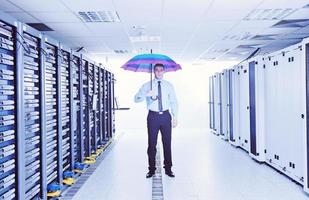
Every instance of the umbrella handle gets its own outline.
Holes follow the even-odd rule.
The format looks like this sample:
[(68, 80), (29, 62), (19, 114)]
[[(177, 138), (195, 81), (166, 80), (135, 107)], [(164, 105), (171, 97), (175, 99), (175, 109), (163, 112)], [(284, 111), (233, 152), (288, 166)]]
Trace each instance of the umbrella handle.
[(153, 100), (157, 100), (158, 98), (158, 96), (155, 97), (157, 98), (153, 98), (151, 95), (151, 99)]

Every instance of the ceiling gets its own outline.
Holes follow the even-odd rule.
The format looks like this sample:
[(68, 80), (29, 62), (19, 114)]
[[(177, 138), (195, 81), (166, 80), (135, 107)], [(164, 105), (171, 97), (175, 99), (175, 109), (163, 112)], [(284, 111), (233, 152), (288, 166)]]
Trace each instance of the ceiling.
[[(71, 48), (76, 49), (83, 47), (83, 51), (91, 57), (109, 59), (125, 60), (138, 53), (149, 53), (151, 48), (154, 53), (160, 53), (169, 55), (179, 63), (204, 64), (210, 61), (222, 61), (241, 60), (246, 58), (258, 48), (262, 49), (259, 53), (271, 52), (298, 42), (303, 38), (309, 36), (309, 1), (301, 0), (292, 1), (286, 0), (189, 0), (83, 0), (0, 0), (0, 10), (9, 14), (26, 23), (43, 23), (55, 31), (46, 32), (54, 38), (64, 42)], [(112, 20), (104, 22), (84, 22), (78, 12), (92, 12), (105, 12), (114, 13)]]

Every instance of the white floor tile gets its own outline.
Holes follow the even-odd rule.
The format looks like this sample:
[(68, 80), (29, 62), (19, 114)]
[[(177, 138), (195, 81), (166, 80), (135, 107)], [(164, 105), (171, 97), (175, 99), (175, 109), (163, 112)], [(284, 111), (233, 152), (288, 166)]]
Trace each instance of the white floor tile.
[[(176, 174), (176, 178), (170, 178), (165, 175), (162, 168), (162, 176), (164, 196), (165, 200), (272, 200), (276, 199), (285, 200), (304, 200), (309, 198), (302, 190), (301, 186), (296, 184), (286, 177), (280, 174), (265, 164), (260, 164), (251, 159), (247, 153), (240, 149), (234, 147), (212, 134), (204, 130), (181, 130), (175, 129), (173, 133), (172, 149), (173, 159), (173, 170)], [(128, 130), (123, 136), (94, 173), (88, 180), (73, 199), (136, 200), (150, 200), (152, 192), (152, 183), (151, 179), (146, 179), (145, 175), (147, 171), (147, 133), (143, 130), (136, 130), (132, 131)], [(163, 153), (161, 149), (161, 161), (163, 164)]]

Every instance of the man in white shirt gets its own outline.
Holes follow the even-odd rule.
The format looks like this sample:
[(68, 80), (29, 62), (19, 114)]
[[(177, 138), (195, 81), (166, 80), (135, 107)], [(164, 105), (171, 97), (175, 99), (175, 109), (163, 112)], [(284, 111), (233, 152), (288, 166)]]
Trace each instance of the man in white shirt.
[(177, 122), (177, 118), (178, 106), (176, 97), (173, 85), (170, 82), (163, 80), (164, 68), (164, 64), (155, 64), (154, 69), (155, 79), (152, 80), (152, 91), (150, 81), (144, 84), (143, 85), (135, 96), (135, 102), (137, 103), (146, 100), (147, 108), (149, 111), (147, 118), (148, 140), (148, 148), (147, 152), (148, 156), (149, 171), (146, 176), (146, 178), (150, 178), (155, 174), (156, 166), (155, 161), (157, 140), (159, 129), (162, 135), (162, 139), (164, 154), (164, 163), (165, 173), (170, 177), (175, 177), (175, 176), (171, 169), (172, 165), (171, 142), (171, 136), (172, 126), (176, 128)]

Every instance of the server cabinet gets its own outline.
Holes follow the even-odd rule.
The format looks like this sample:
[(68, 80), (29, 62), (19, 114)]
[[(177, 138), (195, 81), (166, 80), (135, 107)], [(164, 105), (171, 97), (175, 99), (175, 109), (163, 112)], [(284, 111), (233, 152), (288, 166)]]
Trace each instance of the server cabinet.
[(112, 123), (112, 136), (113, 138), (116, 131), (115, 126), (115, 100), (114, 102), (115, 98), (115, 84), (116, 80), (113, 73), (111, 73), (111, 109), (112, 117), (111, 115)]
[(95, 119), (94, 100), (94, 64), (89, 62), (88, 63), (88, 104), (89, 105), (88, 112), (88, 118), (89, 130), (88, 134), (89, 136), (90, 152), (89, 152), (90, 154), (95, 152), (96, 151), (95, 146), (96, 146), (95, 123)]
[(17, 98), (16, 91), (17, 93), (16, 84), (17, 80), (16, 71), (16, 35), (17, 27), (14, 21), (10, 20), (11, 24), (0, 20), (0, 94), (0, 172), (0, 199), (16, 199), (17, 184), (16, 183), (18, 173), (17, 170), (17, 138), (18, 140), (16, 120), (17, 122)]
[(71, 91), (70, 87), (72, 76), (71, 78), (71, 74), (70, 57), (71, 57), (69, 49), (67, 49), (61, 46), (60, 48), (61, 70), (60, 68), (61, 78), (61, 117), (62, 123), (61, 121), (62, 127), (62, 161), (63, 173), (67, 171), (69, 171), (73, 168), (72, 165), (73, 164), (72, 160), (73, 154), (72, 156), (71, 148), (75, 148), (71, 142), (71, 138), (73, 137), (71, 134), (71, 125), (72, 121), (71, 116), (72, 108), (71, 106), (72, 102), (70, 96)]
[(247, 61), (246, 62), (240, 65), (239, 74), (240, 87), (239, 88), (239, 135), (240, 147), (241, 147), (248, 152), (249, 152), (250, 146), (250, 115), (249, 108), (250, 110), (249, 101), (249, 71), (248, 73), (249, 67)]
[(220, 74), (218, 73), (217, 72), (214, 76), (214, 104), (215, 120), (215, 124), (214, 128), (215, 134), (219, 135), (221, 131), (221, 120), (220, 122), (221, 116), (221, 107), (220, 90)]
[(302, 183), (303, 181), (303, 157), (304, 153), (303, 138), (303, 125), (304, 121), (302, 118), (302, 93), (303, 93), (301, 80), (302, 74), (302, 64), (303, 60), (302, 53), (302, 49), (297, 46), (299, 45), (295, 45), (269, 55), (266, 61), (265, 84), (269, 87), (265, 87), (265, 132), (266, 160), (269, 164), (289, 176), (297, 182)]
[(213, 106), (214, 102), (213, 101), (213, 76), (210, 76), (209, 79), (209, 126), (212, 131), (214, 129), (213, 118), (213, 113), (214, 115), (213, 111), (214, 113)]
[(44, 185), (42, 185), (43, 181), (42, 179), (44, 171), (41, 167), (43, 158), (45, 160), (44, 150), (41, 145), (45, 141), (41, 134), (44, 134), (42, 120), (42, 107), (41, 94), (44, 89), (42, 87), (42, 76), (41, 69), (42, 71), (41, 55), (39, 51), (42, 47), (42, 38), (41, 34), (27, 26), (22, 25), (20, 30), (20, 38), (23, 42), (23, 46), (18, 53), (23, 57), (18, 58), (22, 60), (19, 73), (21, 73), (19, 85), (20, 84), (21, 89), (17, 92), (20, 94), (20, 101), (24, 108), (19, 109), (19, 113), (23, 116), (19, 119), (22, 120), (20, 132), (25, 134), (19, 134), (20, 143), (18, 144), (20, 154), (18, 155), (22, 160), (19, 165), (18, 186), (19, 184), (19, 199), (28, 199), (39, 198)]
[(229, 139), (228, 138), (229, 132), (229, 112), (228, 108), (229, 104), (228, 101), (229, 83), (228, 78), (229, 80), (228, 71), (226, 68), (221, 74), (221, 102), (222, 100), (221, 106), (221, 110), (222, 118), (221, 116), (222, 125), (221, 138), (225, 140)]
[(233, 78), (233, 69), (229, 69), (228, 72), (228, 105), (228, 120), (229, 120), (228, 124), (229, 130), (228, 139), (229, 141), (233, 141), (234, 139), (233, 125), (234, 121), (233, 116), (233, 108), (234, 110), (233, 103), (234, 105), (233, 98), (233, 83), (234, 85)]
[(99, 75), (100, 79), (99, 83), (100, 85), (100, 95), (99, 99), (100, 103), (100, 142), (103, 146), (105, 143), (106, 128), (105, 117), (105, 82), (105, 70), (102, 68), (99, 69), (100, 71)]
[(95, 147), (94, 147), (97, 153), (98, 146), (99, 148), (101, 145), (101, 141), (100, 136), (101, 138), (100, 131), (100, 108), (99, 110), (100, 105), (99, 98), (100, 94), (99, 73), (99, 67), (96, 65), (95, 64), (94, 71), (94, 88), (93, 105), (94, 112), (95, 118), (94, 116), (95, 130)]
[(74, 145), (75, 157), (74, 159), (76, 163), (80, 163), (83, 162), (84, 158), (84, 143), (83, 134), (82, 129), (83, 131), (83, 125), (82, 120), (83, 116), (82, 109), (83, 111), (83, 106), (81, 102), (82, 98), (82, 93), (83, 87), (82, 89), (83, 84), (81, 76), (82, 76), (81, 63), (80, 57), (76, 55), (73, 55), (72, 60), (71, 73), (72, 71), (73, 93), (73, 102), (72, 119), (74, 135)]
[(83, 107), (82, 110), (83, 116), (82, 121), (83, 127), (82, 132), (84, 143), (84, 153), (83, 151), (84, 157), (87, 157), (91, 155), (91, 145), (90, 140), (89, 117), (89, 100), (88, 95), (89, 97), (88, 89), (89, 91), (88, 84), (89, 86), (88, 73), (88, 61), (82, 59), (82, 81), (83, 79), (82, 88), (83, 88), (82, 95), (82, 103)]
[(63, 167), (59, 165), (59, 153), (60, 155), (59, 148), (59, 124), (58, 117), (59, 113), (58, 109), (59, 105), (58, 96), (59, 95), (58, 90), (58, 82), (57, 84), (58, 76), (58, 46), (57, 42), (53, 42), (46, 38), (45, 45), (46, 56), (45, 59), (45, 87), (45, 104), (46, 112), (45, 116), (46, 122), (45, 128), (46, 126), (46, 151), (47, 167), (46, 171), (47, 179), (47, 185), (58, 181), (59, 173), (58, 169)]
[(108, 119), (108, 112), (109, 108), (108, 93), (109, 89), (108, 88), (108, 73), (105, 69), (104, 71), (104, 122), (105, 126), (103, 127), (105, 127), (104, 140), (107, 142), (109, 139)]
[(112, 131), (112, 80), (111, 73), (109, 72), (107, 72), (107, 121), (108, 137), (109, 141), (112, 137), (113, 136)]
[(303, 140), (304, 152), (304, 158), (303, 156), (304, 162), (304, 191), (309, 194), (309, 128), (308, 130), (309, 124), (309, 117), (308, 119), (309, 113), (309, 102), (308, 104), (309, 98), (309, 43), (308, 39), (303, 40), (302, 48), (304, 51), (302, 58), (303, 58), (303, 64), (304, 66), (301, 73), (305, 75), (303, 76), (302, 77), (302, 82), (303, 88), (305, 91), (302, 96), (304, 100), (302, 103), (303, 107), (302, 108), (303, 111), (302, 116), (305, 122), (303, 126), (304, 134)]
[(232, 117), (233, 121), (231, 125), (233, 126), (231, 130), (234, 133), (230, 136), (229, 140), (231, 144), (235, 146), (239, 146), (239, 141), (240, 133), (239, 135), (240, 129), (240, 106), (239, 102), (240, 102), (240, 77), (240, 66), (234, 66), (231, 73), (231, 97), (230, 97), (232, 101)]
[(263, 59), (260, 57), (256, 57), (249, 61), (249, 82), (250, 104), (250, 150), (249, 152), (250, 156), (260, 162), (265, 162), (265, 134), (264, 123), (265, 119), (264, 114), (265, 116), (264, 109), (264, 90), (265, 86), (264, 82), (264, 77), (265, 67)]

